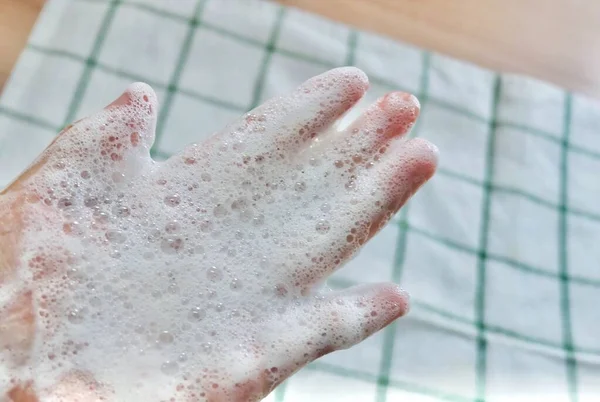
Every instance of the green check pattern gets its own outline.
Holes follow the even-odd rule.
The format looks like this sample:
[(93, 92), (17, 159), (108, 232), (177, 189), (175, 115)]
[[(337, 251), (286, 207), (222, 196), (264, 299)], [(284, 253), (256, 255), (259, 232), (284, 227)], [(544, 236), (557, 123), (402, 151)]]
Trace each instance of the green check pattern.
[(0, 100), (0, 184), (6, 184), (38, 154), (61, 128), (109, 103), (132, 81), (145, 81), (157, 91), (161, 105), (153, 156), (163, 160), (191, 142), (200, 140), (270, 97), (288, 91), (310, 76), (341, 65), (357, 65), (369, 75), (372, 87), (362, 105), (393, 89), (416, 93), (422, 104), (421, 116), (411, 135), (427, 137), (441, 148), (439, 173), (355, 259), (331, 278), (330, 287), (342, 288), (362, 282), (391, 281), (404, 284), (413, 294), (413, 311), (357, 347), (321, 358), (279, 387), (268, 399), (272, 401), (486, 401), (529, 400), (600, 401), (600, 260), (594, 239), (600, 239), (600, 183), (595, 176), (600, 166), (600, 141), (596, 135), (600, 122), (600, 108), (594, 101), (528, 78), (502, 75), (273, 3), (254, 0), (50, 0), (39, 21)]

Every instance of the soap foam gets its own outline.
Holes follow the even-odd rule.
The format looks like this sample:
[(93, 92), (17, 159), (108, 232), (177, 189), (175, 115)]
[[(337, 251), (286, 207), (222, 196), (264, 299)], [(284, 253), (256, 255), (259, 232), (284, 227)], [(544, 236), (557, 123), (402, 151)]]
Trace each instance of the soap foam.
[[(157, 103), (155, 94), (146, 84), (132, 84), (122, 98), (103, 111), (68, 128), (31, 167), (37, 171), (4, 195), (5, 205), (25, 191), (30, 201), (22, 205), (26, 230), (19, 243), (22, 265), (0, 288), (0, 301), (9, 300), (29, 290), (32, 299), (36, 330), (32, 348), (20, 359), (17, 349), (5, 350), (0, 356), (0, 391), (33, 379), (39, 400), (57, 400), (71, 392), (86, 393), (86, 400), (143, 401), (198, 401), (217, 395), (226, 400), (255, 400), (311, 359), (335, 349), (356, 343), (381, 324), (381, 316), (396, 317), (405, 307), (373, 297), (341, 298), (313, 288), (340, 263), (347, 260), (395, 211), (397, 200), (415, 191), (408, 169), (429, 156), (424, 148), (403, 152), (399, 141), (394, 151), (404, 156), (402, 167), (384, 161), (390, 146), (375, 130), (395, 122), (382, 122), (376, 113), (343, 141), (327, 126), (361, 97), (368, 83), (361, 71), (347, 67), (313, 79), (290, 96), (275, 99), (249, 113), (205, 143), (192, 146), (165, 162), (152, 161), (148, 152), (153, 140)], [(414, 98), (392, 98), (406, 123), (418, 110)], [(0, 315), (8, 315), (7, 303)]]

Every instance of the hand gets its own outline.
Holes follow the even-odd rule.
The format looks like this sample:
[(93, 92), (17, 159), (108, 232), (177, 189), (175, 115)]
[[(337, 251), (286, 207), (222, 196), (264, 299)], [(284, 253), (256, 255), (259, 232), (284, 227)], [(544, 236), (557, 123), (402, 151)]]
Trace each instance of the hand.
[(435, 147), (422, 139), (403, 139), (419, 114), (418, 102), (411, 94), (388, 93), (342, 132), (332, 125), (361, 98), (369, 85), (366, 76), (356, 68), (339, 68), (310, 79), (291, 94), (268, 101), (201, 144), (191, 145), (165, 162), (154, 162), (150, 156), (158, 105), (154, 92), (146, 84), (133, 84), (121, 97), (97, 114), (67, 127), (22, 176), (0, 194), (0, 401), (4, 392), (11, 401), (256, 401), (267, 395), (275, 386), (309, 362), (325, 354), (354, 345), (403, 315), (408, 309), (407, 295), (394, 284), (368, 285), (338, 292), (319, 290), (318, 285), (374, 235), (435, 171), (437, 154)]

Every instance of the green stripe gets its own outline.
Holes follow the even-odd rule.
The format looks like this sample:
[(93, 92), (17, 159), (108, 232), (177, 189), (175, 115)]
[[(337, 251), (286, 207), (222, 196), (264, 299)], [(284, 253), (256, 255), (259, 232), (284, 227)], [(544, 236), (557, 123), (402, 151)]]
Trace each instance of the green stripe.
[(80, 105), (89, 83), (89, 79), (94, 68), (97, 62), (97, 58), (101, 50), (109, 30), (114, 20), (118, 7), (121, 3), (121, 0), (111, 0), (108, 8), (105, 14), (98, 33), (92, 47), (91, 53), (85, 61), (85, 65), (84, 70), (78, 81), (75, 91), (69, 106), (67, 114), (64, 120), (63, 126), (65, 126), (72, 122), (77, 114)]
[(266, 78), (280, 33), (282, 24), (285, 14), (286, 9), (281, 6), (278, 10), (276, 20), (267, 42), (265, 52), (253, 90), (253, 96), (248, 110), (251, 110), (257, 107), (260, 103), (264, 89)]
[(573, 152), (596, 159), (600, 159), (600, 153), (595, 151), (590, 150), (590, 149), (575, 145), (568, 143), (567, 148)]
[[(437, 243), (456, 250), (474, 255), (478, 255), (479, 251), (474, 248), (445, 237), (432, 233), (429, 231), (407, 223), (397, 222), (398, 225), (406, 225), (407, 230), (413, 232)], [(508, 257), (488, 252), (487, 257), (488, 260), (499, 262), (504, 264), (511, 268), (526, 272), (555, 279), (559, 279), (561, 275), (542, 268), (532, 266)], [(569, 275), (568, 277), (571, 282), (586, 286), (595, 287), (600, 288), (600, 279), (586, 277), (575, 275)]]
[(484, 177), (484, 192), (481, 210), (481, 224), (479, 238), (479, 246), (476, 285), (475, 310), (474, 315), (476, 319), (477, 335), (476, 383), (476, 391), (477, 401), (484, 401), (486, 392), (487, 352), (487, 340), (485, 334), (485, 299), (486, 277), (486, 263), (488, 250), (489, 230), (492, 185), (495, 153), (496, 133), (497, 126), (496, 121), (498, 110), (501, 82), (500, 77), (496, 74), (494, 86), (493, 101), (491, 115), (492, 119), (490, 124), (486, 156), (486, 161)]
[[(387, 399), (387, 394), (395, 344), (396, 332), (396, 323), (392, 323), (389, 327), (384, 330), (383, 346), (381, 362), (379, 370), (377, 394), (376, 400), (379, 402), (385, 402)], [(408, 217), (409, 205), (405, 205), (400, 212), (400, 221), (394, 260), (394, 268), (392, 272), (392, 281), (396, 283), (400, 283), (403, 272), (405, 258), (408, 233)], [(427, 51), (422, 53), (422, 70), (420, 88), (420, 97), (426, 99), (425, 94), (427, 94), (429, 87), (430, 59), (430, 55)], [(417, 136), (420, 126), (419, 121), (415, 125), (412, 135)], [(421, 113), (426, 106), (425, 99), (421, 104)]]
[(44, 120), (35, 116), (28, 115), (8, 108), (0, 105), (0, 113), (6, 116), (22, 122), (30, 124), (37, 127), (54, 131), (57, 133), (61, 130), (54, 125), (54, 124)]
[(282, 402), (284, 401), (288, 383), (286, 381), (282, 383), (272, 392), (274, 392), (274, 396), (275, 402)]
[[(192, 90), (178, 88), (178, 93), (189, 97), (207, 104), (240, 113), (247, 111), (247, 107), (220, 100), (216, 98), (198, 93)], [(149, 79), (141, 75), (130, 73), (126, 71), (108, 66), (97, 62), (96, 69), (115, 76), (133, 81), (145, 82), (157, 90), (166, 90), (169, 86)], [(81, 62), (85, 62), (85, 58), (71, 52), (62, 50), (48, 49), (31, 44), (27, 44), (27, 48), (45, 55), (61, 57)]]
[[(437, 398), (445, 401), (456, 402), (472, 402), (469, 398), (455, 394), (447, 393), (431, 388), (419, 385), (411, 382), (396, 380), (389, 380), (389, 386), (393, 388), (419, 394)], [(357, 370), (317, 361), (309, 365), (306, 369), (310, 371), (315, 371), (322, 372), (338, 376), (371, 383), (375, 382), (378, 378), (374, 375)]]
[[(503, 336), (510, 339), (534, 345), (544, 346), (559, 352), (564, 352), (563, 344), (559, 342), (554, 342), (546, 339), (528, 336), (500, 326), (485, 324), (484, 326), (486, 333), (491, 333)], [(477, 326), (476, 321), (470, 318), (458, 315), (450, 311), (435, 306), (421, 299), (413, 297), (411, 300), (411, 304), (414, 310), (422, 310), (446, 320), (473, 328)], [(340, 278), (332, 278), (328, 280), (328, 285), (335, 289), (341, 289), (353, 287), (361, 284), (361, 282)], [(574, 348), (574, 352), (600, 356), (600, 348)]]
[(576, 208), (567, 208), (567, 213), (574, 216), (578, 216), (584, 218), (598, 222), (600, 222), (600, 215), (580, 210)]
[[(485, 324), (484, 327), (486, 332), (504, 336), (504, 337), (530, 344), (544, 346), (552, 349), (558, 352), (563, 352), (564, 348), (562, 343), (552, 341), (537, 337), (533, 337), (519, 333), (513, 330), (502, 327), (501, 326)], [(471, 327), (476, 326), (476, 322), (468, 318), (457, 315), (451, 312), (434, 306), (428, 303), (418, 299), (413, 299), (412, 304), (415, 308), (424, 310), (430, 313), (446, 319), (452, 321)], [(594, 348), (578, 348), (573, 351), (593, 355), (600, 356), (600, 349)]]
[(357, 30), (351, 29), (349, 33), (348, 38), (347, 49), (348, 49), (345, 61), (345, 66), (351, 66), (355, 65), (356, 59), (356, 51), (358, 44), (359, 34)]
[(568, 388), (571, 402), (577, 402), (578, 398), (577, 391), (577, 364), (573, 353), (574, 349), (573, 345), (572, 328), (570, 309), (570, 295), (568, 271), (568, 260), (567, 249), (568, 227), (566, 208), (568, 201), (568, 145), (570, 134), (572, 106), (572, 99), (570, 94), (566, 94), (563, 129), (563, 142), (561, 151), (560, 174), (560, 207), (559, 211), (560, 215), (558, 236), (559, 240), (558, 255), (559, 261), (560, 283), (560, 306), (562, 319), (563, 345), (566, 352), (566, 365)]
[(150, 152), (153, 156), (160, 144), (164, 131), (164, 127), (168, 118), (172, 106), (174, 95), (177, 90), (183, 69), (188, 58), (195, 33), (197, 28), (201, 23), (202, 13), (207, 0), (198, 0), (194, 9), (193, 18), (189, 19), (187, 33), (179, 53), (175, 68), (167, 86), (167, 92), (158, 119), (156, 130), (155, 142)]
[(551, 209), (556, 210), (557, 206), (555, 203), (546, 200), (536, 195), (526, 192), (522, 190), (505, 186), (493, 185), (493, 188), (495, 191), (510, 195), (518, 196), (526, 199), (534, 203)]

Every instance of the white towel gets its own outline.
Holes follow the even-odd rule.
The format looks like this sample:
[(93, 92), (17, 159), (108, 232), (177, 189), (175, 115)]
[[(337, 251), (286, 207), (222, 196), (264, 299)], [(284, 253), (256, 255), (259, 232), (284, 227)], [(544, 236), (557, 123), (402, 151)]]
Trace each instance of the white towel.
[(422, 104), (422, 115), (412, 134), (424, 137), (440, 146), (440, 171), (377, 237), (331, 279), (331, 286), (343, 287), (360, 282), (399, 281), (413, 296), (413, 308), (408, 316), (354, 348), (324, 357), (290, 379), (269, 396), (269, 400), (291, 401), (600, 401), (600, 179), (600, 107), (593, 101), (531, 78), (503, 75), (296, 10), (259, 0), (49, 0), (0, 100), (0, 185), (9, 183), (45, 147), (61, 127), (106, 105), (134, 81), (145, 81), (156, 89), (162, 106), (154, 157), (164, 158), (191, 142), (201, 140), (245, 111), (272, 96), (285, 93), (309, 77), (336, 66), (355, 64), (369, 75), (372, 86), (361, 106), (396, 88), (416, 93)]

